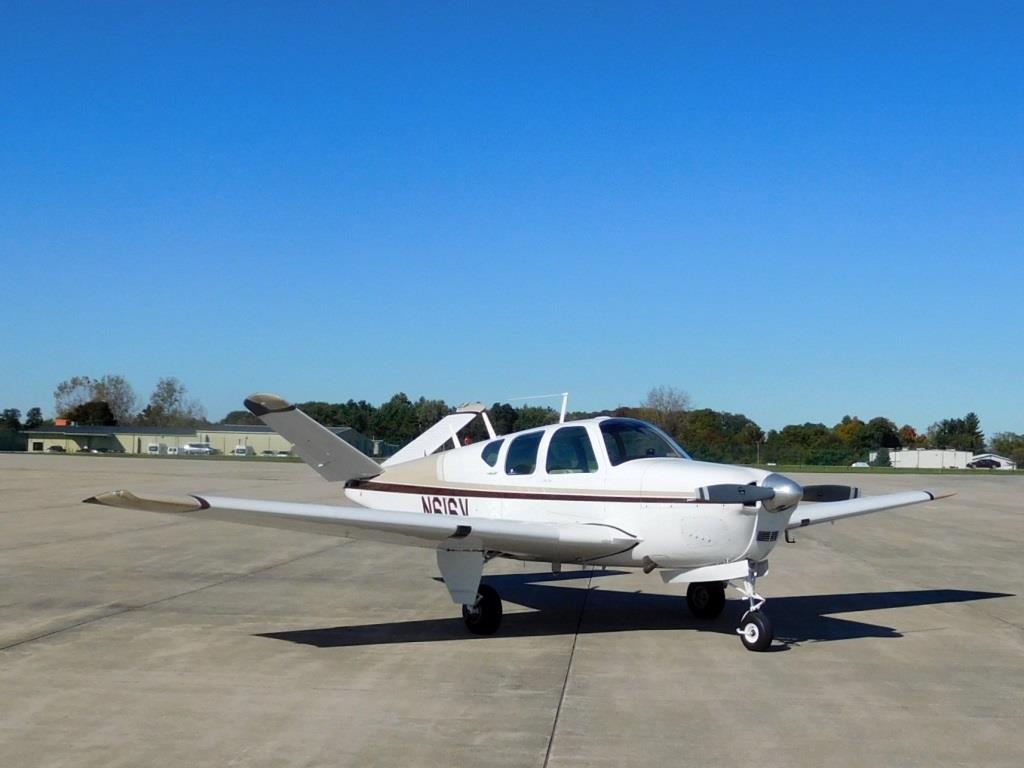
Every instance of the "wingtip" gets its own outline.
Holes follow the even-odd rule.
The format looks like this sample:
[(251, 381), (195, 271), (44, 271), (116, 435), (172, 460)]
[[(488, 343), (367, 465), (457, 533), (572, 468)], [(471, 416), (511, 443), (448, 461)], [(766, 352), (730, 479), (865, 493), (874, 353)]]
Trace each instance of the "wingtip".
[(253, 393), (244, 400), (245, 407), (257, 417), (261, 417), (270, 413), (282, 412), (294, 409), (294, 405), (289, 403), (278, 395), (267, 393)]
[(949, 491), (940, 493), (931, 491), (924, 491), (932, 497), (932, 500), (935, 500), (947, 498), (957, 495), (956, 492)]
[(208, 509), (210, 505), (205, 499), (195, 496), (169, 498), (159, 497), (142, 497), (126, 490), (117, 490), (95, 495), (84, 500), (83, 503), (95, 504), (104, 506), (117, 508), (168, 513), (186, 513)]

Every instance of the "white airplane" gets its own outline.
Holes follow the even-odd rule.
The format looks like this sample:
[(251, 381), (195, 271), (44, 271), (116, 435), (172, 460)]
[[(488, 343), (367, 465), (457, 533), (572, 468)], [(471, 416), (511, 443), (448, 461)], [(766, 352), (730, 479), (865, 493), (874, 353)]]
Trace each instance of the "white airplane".
[[(502, 603), (497, 591), (481, 581), (484, 564), (496, 557), (550, 563), (556, 571), (565, 563), (641, 568), (646, 574), (657, 570), (666, 584), (688, 584), (687, 603), (695, 617), (712, 620), (724, 610), (726, 584), (736, 587), (749, 604), (737, 630), (746, 648), (764, 651), (773, 643), (772, 626), (762, 608), (765, 601), (755, 590), (756, 580), (767, 573), (770, 552), (791, 529), (939, 499), (930, 491), (911, 491), (861, 498), (856, 488), (836, 485), (801, 486), (783, 475), (754, 468), (695, 461), (660, 429), (638, 419), (605, 417), (566, 422), (497, 437), (482, 404), (462, 406), (380, 465), (276, 395), (254, 394), (244, 401), (248, 409), (294, 445), (296, 453), (328, 481), (344, 483), (344, 494), (354, 507), (194, 495), (176, 499), (146, 498), (121, 490), (86, 499), (90, 503), (436, 549), (439, 569), (453, 602), (460, 605), (468, 631), (481, 635), (494, 634), (502, 621)], [(457, 432), (480, 415), (491, 439), (460, 447)], [(456, 447), (437, 453), (449, 440)]]

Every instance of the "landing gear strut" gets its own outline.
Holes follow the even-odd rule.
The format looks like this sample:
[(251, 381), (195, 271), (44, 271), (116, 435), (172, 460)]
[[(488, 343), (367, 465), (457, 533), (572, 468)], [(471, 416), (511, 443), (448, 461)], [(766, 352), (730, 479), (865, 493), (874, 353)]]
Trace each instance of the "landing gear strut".
[(478, 635), (490, 635), (495, 633), (499, 627), (502, 619), (502, 605), (500, 597), (495, 589), (485, 584), (479, 584), (476, 602), (472, 605), (463, 605), (462, 610), (464, 621), (468, 630), (472, 633)]
[(766, 600), (756, 593), (755, 585), (758, 572), (758, 564), (751, 563), (748, 575), (737, 589), (749, 600), (749, 609), (744, 615), (737, 630), (743, 644), (750, 651), (765, 651), (770, 647), (774, 636), (771, 623), (765, 613), (760, 610)]
[(689, 584), (687, 591), (687, 604), (691, 614), (697, 618), (710, 620), (720, 616), (725, 604), (725, 590), (723, 582), (694, 582)]

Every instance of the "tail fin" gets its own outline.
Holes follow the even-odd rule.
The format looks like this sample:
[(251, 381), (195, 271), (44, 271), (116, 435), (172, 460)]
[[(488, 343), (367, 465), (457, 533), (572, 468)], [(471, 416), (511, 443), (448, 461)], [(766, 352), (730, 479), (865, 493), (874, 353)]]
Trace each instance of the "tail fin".
[(378, 464), (341, 438), (312, 419), (292, 405), (276, 395), (263, 393), (250, 395), (244, 402), (246, 408), (278, 433), (294, 444), (296, 453), (312, 468), (329, 481), (342, 482), (376, 476), (384, 470)]

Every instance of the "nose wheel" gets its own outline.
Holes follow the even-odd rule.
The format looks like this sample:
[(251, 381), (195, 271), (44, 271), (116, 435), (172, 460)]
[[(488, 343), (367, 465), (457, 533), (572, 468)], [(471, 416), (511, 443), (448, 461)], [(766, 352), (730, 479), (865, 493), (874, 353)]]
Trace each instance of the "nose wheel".
[(747, 612), (744, 616), (737, 631), (740, 635), (741, 641), (748, 650), (760, 652), (768, 649), (771, 645), (773, 638), (773, 632), (770, 620), (761, 610)]
[(774, 637), (772, 625), (768, 617), (761, 609), (762, 605), (767, 601), (756, 592), (757, 564), (751, 563), (748, 575), (740, 585), (736, 587), (749, 601), (749, 609), (744, 615), (736, 631), (740, 636), (741, 641), (748, 650), (760, 652), (765, 651), (771, 646)]

